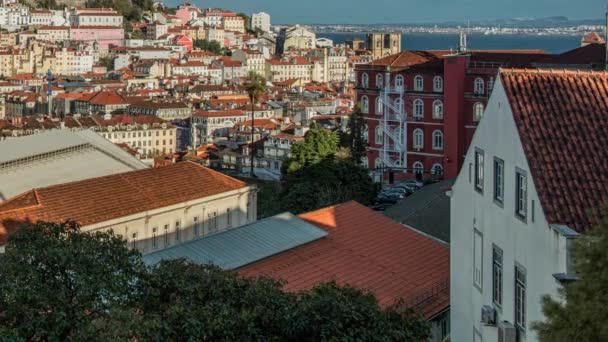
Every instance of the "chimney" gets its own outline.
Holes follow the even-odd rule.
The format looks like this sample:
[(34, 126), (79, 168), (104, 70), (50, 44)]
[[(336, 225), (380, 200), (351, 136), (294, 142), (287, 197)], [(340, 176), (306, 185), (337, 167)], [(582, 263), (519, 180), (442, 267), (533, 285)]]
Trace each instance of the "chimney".
[(467, 51), (467, 38), (466, 33), (464, 30), (460, 30), (459, 32), (459, 36), (458, 53), (463, 53)]

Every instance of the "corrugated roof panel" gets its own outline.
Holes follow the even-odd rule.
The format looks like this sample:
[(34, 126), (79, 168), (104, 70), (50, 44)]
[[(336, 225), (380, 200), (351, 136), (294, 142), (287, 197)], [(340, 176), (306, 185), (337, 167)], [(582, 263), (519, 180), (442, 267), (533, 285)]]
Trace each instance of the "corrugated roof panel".
[(184, 258), (200, 264), (213, 264), (225, 269), (235, 269), (276, 254), (319, 239), (327, 235), (325, 231), (289, 213), (284, 213), (247, 225), (226, 231), (156, 252), (145, 255), (143, 260), (148, 264), (153, 265), (163, 260)]

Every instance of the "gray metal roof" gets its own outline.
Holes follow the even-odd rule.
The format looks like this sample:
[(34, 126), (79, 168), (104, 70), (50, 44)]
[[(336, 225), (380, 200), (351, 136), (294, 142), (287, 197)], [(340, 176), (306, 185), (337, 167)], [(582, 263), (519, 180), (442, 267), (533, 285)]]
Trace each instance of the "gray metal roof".
[(282, 213), (253, 223), (159, 251), (144, 255), (144, 260), (148, 265), (153, 265), (163, 260), (167, 260), (184, 258), (193, 262), (201, 264), (213, 264), (224, 269), (235, 269), (251, 263), (319, 239), (327, 235), (325, 231), (289, 213)]
[(450, 199), (445, 193), (446, 190), (452, 187), (455, 179), (451, 179), (428, 185), (386, 210), (383, 214), (394, 220), (437, 239), (449, 243), (450, 239)]

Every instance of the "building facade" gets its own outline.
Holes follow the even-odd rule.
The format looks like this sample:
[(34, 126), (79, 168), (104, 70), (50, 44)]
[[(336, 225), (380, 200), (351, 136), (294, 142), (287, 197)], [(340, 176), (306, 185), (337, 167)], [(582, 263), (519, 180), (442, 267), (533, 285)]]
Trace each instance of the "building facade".
[(264, 12), (258, 12), (260, 13), (256, 13), (252, 14), (251, 19), (251, 29), (254, 30), (259, 29), (263, 31), (264, 32), (270, 32), (271, 18), (269, 14)]

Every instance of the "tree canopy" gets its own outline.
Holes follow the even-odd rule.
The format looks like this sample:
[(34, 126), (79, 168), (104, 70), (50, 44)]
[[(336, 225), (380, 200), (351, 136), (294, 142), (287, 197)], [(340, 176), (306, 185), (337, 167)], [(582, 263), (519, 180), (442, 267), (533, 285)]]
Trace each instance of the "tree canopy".
[(0, 256), (0, 336), (8, 340), (78, 340), (97, 341), (120, 340), (157, 341), (187, 340), (272, 341), (318, 341), (337, 340), (410, 341), (425, 340), (429, 335), (428, 325), (417, 314), (407, 310), (381, 309), (373, 294), (333, 283), (321, 284), (305, 294), (284, 292), (280, 282), (264, 278), (250, 279), (241, 277), (235, 272), (207, 265), (199, 265), (182, 260), (164, 261), (153, 267), (145, 266), (139, 253), (128, 249), (121, 237), (111, 233), (82, 233), (74, 222), (60, 224), (39, 222), (25, 226), (10, 236), (5, 253)]
[(194, 47), (205, 51), (209, 51), (215, 54), (220, 55), (223, 53), (221, 45), (216, 41), (211, 41), (204, 39), (195, 39), (193, 43)]
[(608, 341), (608, 307), (606, 303), (606, 288), (608, 288), (608, 239), (608, 221), (604, 220), (602, 223), (588, 233), (577, 238), (572, 245), (572, 269), (579, 279), (560, 288), (558, 298), (546, 296), (542, 299), (545, 321), (537, 322), (532, 326), (538, 335), (540, 341), (570, 342), (597, 341)]

